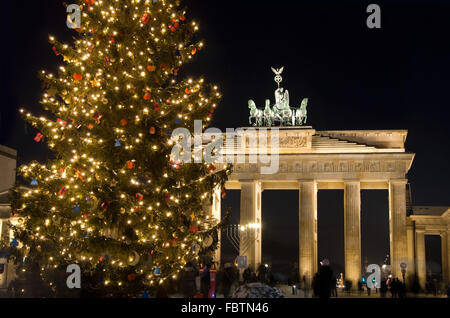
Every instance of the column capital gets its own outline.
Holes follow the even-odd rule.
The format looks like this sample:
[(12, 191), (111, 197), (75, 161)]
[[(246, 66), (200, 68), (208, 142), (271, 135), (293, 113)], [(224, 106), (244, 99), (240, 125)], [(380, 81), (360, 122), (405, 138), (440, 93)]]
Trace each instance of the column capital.
[(239, 179), (239, 183), (252, 183), (256, 181), (253, 179)]
[(394, 185), (401, 185), (401, 184), (405, 185), (409, 182), (408, 181), (407, 179), (389, 179), (388, 181), (391, 186), (392, 183), (392, 185), (396, 184)]
[(317, 194), (318, 188), (317, 186), (318, 184), (317, 180), (299, 180), (298, 183), (298, 188), (300, 189), (308, 186), (312, 186), (312, 187)]
[(425, 234), (425, 227), (416, 227), (415, 232), (419, 234)]
[(262, 187), (262, 182), (260, 180), (256, 179), (240, 179), (239, 182), (239, 184), (244, 185), (242, 184), (249, 185), (255, 184), (257, 185), (261, 187)]
[(361, 180), (359, 179), (345, 179), (343, 180), (344, 184), (352, 184), (356, 183), (360, 184), (361, 182)]
[(317, 180), (313, 179), (301, 179), (303, 180), (298, 180), (298, 183), (300, 187), (303, 184), (310, 184), (317, 185), (318, 181), (317, 183)]

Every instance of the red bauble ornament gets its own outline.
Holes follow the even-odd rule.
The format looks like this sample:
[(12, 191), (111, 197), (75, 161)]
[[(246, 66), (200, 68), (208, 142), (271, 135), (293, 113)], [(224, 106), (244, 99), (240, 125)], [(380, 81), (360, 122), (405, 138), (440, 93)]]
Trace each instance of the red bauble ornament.
[(171, 160), (170, 165), (174, 168), (178, 170), (178, 168), (179, 170), (181, 166), (181, 162), (179, 161), (175, 161)]
[(123, 119), (120, 121), (120, 123), (122, 126), (126, 126), (128, 124), (127, 120)]
[(56, 47), (54, 46), (53, 45), (52, 49), (54, 52), (57, 57), (59, 54), (60, 54)]
[(93, 5), (95, 2), (95, 0), (85, 0), (85, 3), (89, 5)]
[(145, 12), (141, 18), (141, 21), (143, 24), (147, 24), (149, 20), (150, 16), (149, 13), (146, 12), (146, 14)]
[(156, 128), (154, 127), (150, 127), (149, 132), (150, 134), (154, 135), (156, 132)]
[(64, 127), (68, 126), (67, 125), (67, 121), (61, 120), (63, 119), (58, 118), (57, 121), (57, 123)]
[(40, 133), (36, 133), (38, 134), (34, 137), (34, 141), (39, 142), (41, 141), (44, 136)]
[(110, 202), (105, 202), (101, 204), (101, 208), (104, 208), (102, 209), (107, 210), (109, 208)]
[(81, 74), (75, 73), (73, 76), (76, 81), (79, 81), (83, 79), (83, 76)]
[(169, 27), (172, 32), (175, 32), (176, 30), (179, 26), (179, 24), (177, 20), (175, 19), (173, 19), (171, 25), (170, 23)]
[(189, 230), (193, 233), (197, 233), (198, 231), (198, 226), (191, 225), (189, 228)]
[(146, 93), (144, 96), (144, 100), (149, 100), (150, 99), (152, 95), (150, 93)]
[(132, 273), (128, 275), (128, 281), (134, 281), (136, 278), (136, 274)]
[(149, 72), (154, 72), (156, 69), (157, 68), (153, 65), (149, 65), (148, 64), (147, 69)]
[(188, 89), (190, 88), (185, 88), (185, 93), (187, 94), (191, 94), (190, 90)]
[(192, 55), (195, 55), (197, 53), (197, 49), (195, 48), (191, 51)]
[(215, 165), (212, 164), (211, 163), (208, 167), (210, 173), (214, 172), (216, 169)]
[(61, 188), (59, 192), (59, 195), (62, 196), (64, 196), (66, 193), (67, 189), (68, 188), (64, 186), (62, 187)]
[(128, 169), (134, 169), (135, 167), (135, 163), (132, 161), (127, 161), (126, 164)]

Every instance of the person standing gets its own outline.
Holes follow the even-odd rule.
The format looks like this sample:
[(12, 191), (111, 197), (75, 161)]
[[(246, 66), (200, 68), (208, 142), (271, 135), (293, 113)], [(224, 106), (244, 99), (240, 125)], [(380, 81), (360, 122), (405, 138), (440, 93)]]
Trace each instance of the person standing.
[(399, 298), (406, 298), (406, 284), (404, 282), (400, 281), (399, 282), (399, 289), (398, 294), (399, 292)]
[(382, 279), (380, 288), (380, 294), (381, 298), (385, 298), (386, 297), (387, 289), (387, 284), (385, 279)]
[(267, 269), (265, 265), (261, 264), (260, 264), (258, 268), (258, 273), (257, 277), (258, 281), (262, 283), (266, 283), (267, 281), (266, 277), (267, 273)]
[(308, 286), (306, 282), (306, 278), (305, 274), (302, 278), (302, 289), (303, 287), (305, 297), (307, 297), (309, 290)]
[(391, 283), (390, 286), (391, 284), (390, 291), (391, 289), (392, 298), (397, 298), (398, 296), (398, 290), (399, 288), (398, 283), (398, 279), (396, 278), (394, 278)]
[(319, 281), (319, 273), (316, 273), (313, 278), (312, 282), (313, 296), (315, 297), (319, 297), (320, 290)]
[(188, 262), (183, 269), (180, 276), (180, 283), (181, 291), (184, 297), (187, 298), (191, 298), (195, 296), (197, 290), (195, 281), (198, 274), (198, 271), (191, 262)]
[(358, 295), (361, 296), (363, 285), (360, 279), (358, 282)]
[(244, 284), (246, 284), (250, 282), (252, 277), (252, 271), (250, 267), (248, 267), (244, 270), (243, 274), (243, 278)]
[(331, 287), (331, 281), (333, 276), (333, 272), (329, 265), (329, 261), (326, 259), (321, 262), (321, 266), (319, 270), (319, 297), (322, 299), (328, 299), (330, 298), (331, 290), (330, 285)]
[(206, 264), (200, 276), (200, 283), (201, 287), (200, 287), (203, 298), (208, 298), (211, 285), (210, 269), (211, 265), (208, 263), (209, 264)]
[(230, 294), (231, 287), (234, 283), (235, 279), (234, 271), (231, 264), (227, 263), (223, 266), (225, 267), (223, 271), (222, 278), (222, 286), (223, 294), (225, 298), (229, 298)]

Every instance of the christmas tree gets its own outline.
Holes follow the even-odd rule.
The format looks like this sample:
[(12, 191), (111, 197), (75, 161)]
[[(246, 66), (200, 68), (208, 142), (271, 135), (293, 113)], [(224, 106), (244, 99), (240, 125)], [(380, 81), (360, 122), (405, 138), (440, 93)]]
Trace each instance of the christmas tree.
[[(221, 220), (214, 220), (204, 212), (204, 204), (210, 202), (213, 191), (224, 185), (231, 168), (202, 163), (184, 164), (170, 159), (173, 145), (172, 130), (182, 126), (192, 131), (195, 119), (203, 120), (205, 129), (221, 96), (216, 87), (205, 83), (203, 79), (192, 79), (179, 75), (181, 67), (195, 57), (204, 45), (195, 36), (199, 24), (188, 19), (179, 2), (170, 0), (79, 0), (82, 21), (72, 45), (60, 43), (50, 36), (50, 42), (55, 55), (63, 60), (57, 75), (42, 70), (44, 92), (41, 103), (48, 114), (47, 118), (34, 116), (21, 109), (24, 118), (37, 129), (35, 142), (47, 142), (55, 158), (44, 164), (33, 162), (18, 168), (19, 175), (30, 184), (30, 189), (24, 192), (17, 187), (12, 192), (12, 211), (21, 220), (14, 228), (15, 236), (9, 249), (19, 265), (18, 272), (43, 283), (45, 295), (71, 295), (66, 283), (68, 265), (77, 264), (81, 267), (82, 292), (90, 296), (114, 296), (133, 297), (150, 293), (167, 280), (175, 278), (186, 262), (195, 259), (206, 248), (214, 249)], [(208, 247), (200, 242), (212, 238), (215, 243)]]

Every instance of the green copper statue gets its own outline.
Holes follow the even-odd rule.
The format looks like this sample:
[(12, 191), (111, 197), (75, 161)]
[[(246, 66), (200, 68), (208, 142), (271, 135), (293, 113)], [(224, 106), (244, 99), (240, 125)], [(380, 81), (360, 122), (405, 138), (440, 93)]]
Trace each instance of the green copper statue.
[(281, 75), (285, 67), (278, 69), (271, 68), (276, 75), (274, 80), (278, 84), (278, 88), (275, 91), (275, 103), (271, 109), (270, 104), (270, 100), (267, 98), (264, 110), (258, 109), (254, 101), (250, 99), (248, 103), (250, 111), (249, 124), (256, 126), (274, 126), (277, 122), (281, 126), (300, 126), (306, 124), (307, 118), (307, 110), (308, 98), (304, 98), (301, 105), (298, 109), (290, 107), (289, 98), (289, 92), (280, 86), (282, 79)]

